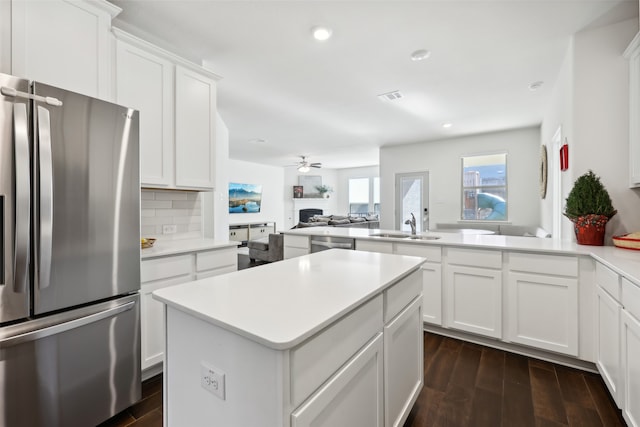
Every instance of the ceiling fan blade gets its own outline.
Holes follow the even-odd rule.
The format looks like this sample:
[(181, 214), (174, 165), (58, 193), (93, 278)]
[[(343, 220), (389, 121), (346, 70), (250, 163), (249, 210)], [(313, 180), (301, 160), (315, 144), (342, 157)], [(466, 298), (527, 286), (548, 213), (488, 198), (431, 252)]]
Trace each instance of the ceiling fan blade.
[(308, 166), (311, 166), (309, 167), (317, 168), (321, 168), (321, 165), (319, 164), (312, 164)]

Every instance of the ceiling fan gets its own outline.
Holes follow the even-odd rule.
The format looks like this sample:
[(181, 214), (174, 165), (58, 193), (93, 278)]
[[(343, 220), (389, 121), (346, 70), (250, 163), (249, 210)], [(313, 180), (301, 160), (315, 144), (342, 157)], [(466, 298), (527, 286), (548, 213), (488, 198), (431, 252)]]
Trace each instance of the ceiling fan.
[(322, 164), (316, 162), (312, 163), (306, 160), (306, 156), (299, 156), (301, 157), (301, 161), (297, 164), (297, 170), (300, 172), (304, 173), (308, 172), (311, 168), (321, 168)]

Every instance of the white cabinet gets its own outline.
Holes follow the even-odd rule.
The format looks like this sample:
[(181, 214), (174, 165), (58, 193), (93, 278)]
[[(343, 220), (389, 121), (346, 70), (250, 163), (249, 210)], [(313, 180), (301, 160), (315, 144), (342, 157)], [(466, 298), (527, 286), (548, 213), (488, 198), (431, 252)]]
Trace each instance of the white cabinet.
[(230, 272), (237, 270), (237, 249), (233, 246), (216, 249), (178, 255), (145, 259), (141, 260), (141, 367), (143, 371), (150, 369), (152, 375), (162, 368), (157, 366), (163, 361), (165, 344), (164, 333), (164, 309), (163, 304), (153, 299), (151, 294), (155, 291), (166, 287)]
[(284, 246), (283, 253), (284, 259), (288, 259), (309, 254), (310, 252), (310, 236), (285, 234), (284, 237)]
[(117, 83), (116, 102), (131, 107), (140, 111), (139, 133), (140, 137), (140, 170), (142, 185), (170, 187), (173, 174), (173, 98), (173, 64), (167, 60), (146, 50), (119, 40), (117, 44), (116, 57), (116, 79)]
[(498, 251), (455, 248), (445, 248), (447, 262), (445, 270), (446, 306), (446, 315), (445, 326), (494, 338), (502, 339), (502, 254)]
[(113, 32), (117, 37), (116, 60), (116, 102), (140, 110), (141, 184), (147, 188), (210, 190), (214, 189), (215, 163), (216, 83), (218, 76), (153, 45), (114, 28)]
[(175, 162), (176, 170), (175, 175), (176, 187), (185, 188), (214, 188), (214, 183), (216, 102), (216, 85), (215, 80), (201, 72), (196, 72), (176, 64), (175, 73)]
[(341, 427), (362, 426), (383, 427), (383, 371), (382, 334), (379, 334), (343, 367), (304, 404), (293, 412), (291, 416), (291, 427)]
[(636, 187), (640, 186), (640, 91), (640, 32), (632, 41), (624, 53), (625, 57), (629, 60), (629, 87), (630, 91), (629, 96), (630, 101), (629, 108), (629, 120), (630, 124), (629, 133), (629, 183), (630, 187)]
[(112, 100), (111, 79), (112, 68), (111, 61), (111, 20), (122, 10), (104, 0), (91, 1), (85, 0), (52, 0), (44, 1), (12, 0), (11, 5), (11, 44), (12, 74), (94, 97), (108, 100)]
[(508, 261), (509, 267), (507, 293), (507, 337), (508, 341), (578, 357), (578, 259), (574, 256), (555, 256), (531, 253), (511, 252)]
[(385, 418), (385, 426), (402, 426), (421, 390), (423, 385), (423, 341), (416, 338), (422, 336), (422, 315), (421, 310), (422, 302), (418, 297), (407, 307), (384, 327), (384, 348)]
[(621, 376), (623, 385), (621, 389), (622, 399), (622, 413), (629, 426), (640, 427), (640, 287), (622, 278), (622, 304), (624, 308), (621, 312)]
[(195, 278), (192, 272), (192, 264), (191, 255), (183, 255), (142, 260), (141, 265), (141, 366), (143, 371), (163, 361), (165, 344), (164, 335), (164, 312), (163, 304), (153, 299), (151, 295), (153, 291), (174, 285), (187, 282)]
[(596, 290), (596, 305), (595, 309), (596, 325), (596, 365), (613, 398), (620, 407), (621, 397), (620, 379), (621, 371), (620, 342), (620, 326), (622, 306), (621, 302), (621, 286), (620, 277), (606, 266), (596, 262), (595, 270)]
[(621, 305), (600, 287), (596, 292), (596, 352), (596, 366), (615, 401), (619, 403), (620, 397), (620, 375), (621, 371), (620, 362), (620, 321)]

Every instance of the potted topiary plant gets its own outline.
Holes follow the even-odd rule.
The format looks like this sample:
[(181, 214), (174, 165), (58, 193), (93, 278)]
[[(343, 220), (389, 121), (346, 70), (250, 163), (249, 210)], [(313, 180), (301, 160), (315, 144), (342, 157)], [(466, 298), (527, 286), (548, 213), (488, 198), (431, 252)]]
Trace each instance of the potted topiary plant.
[(587, 245), (596, 245), (600, 246), (604, 245), (604, 237), (606, 224), (617, 212), (613, 207), (609, 193), (601, 182), (599, 177), (590, 170), (587, 173), (579, 177), (576, 181), (566, 200), (566, 206), (564, 215), (574, 223), (574, 228), (578, 244)]

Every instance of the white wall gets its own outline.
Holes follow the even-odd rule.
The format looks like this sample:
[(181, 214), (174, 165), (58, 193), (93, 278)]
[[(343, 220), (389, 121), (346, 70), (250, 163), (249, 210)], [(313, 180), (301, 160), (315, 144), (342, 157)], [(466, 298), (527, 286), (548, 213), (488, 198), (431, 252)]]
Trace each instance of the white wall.
[[(638, 30), (638, 19), (633, 19), (619, 23), (585, 31), (575, 34), (565, 60), (565, 65), (556, 83), (553, 101), (547, 111), (541, 129), (541, 143), (546, 144), (560, 124), (569, 146), (569, 170), (560, 174), (562, 178), (562, 209), (575, 180), (590, 169), (599, 176), (610, 194), (614, 206), (618, 211), (607, 226), (606, 244), (611, 244), (610, 236), (640, 230), (640, 191), (628, 188), (629, 98), (628, 61), (621, 55)], [(562, 238), (575, 240), (572, 223), (563, 217), (562, 224)], [(551, 202), (546, 202), (541, 205), (541, 215), (546, 225), (552, 215)]]
[[(285, 216), (285, 212), (283, 202), (285, 196), (284, 191), (284, 171), (282, 167), (269, 166), (255, 163), (230, 159), (228, 161), (228, 182), (254, 184), (258, 184), (262, 185), (262, 204), (260, 213), (248, 213), (228, 214), (228, 224), (237, 224), (250, 222), (271, 221), (276, 222), (277, 230), (282, 230)], [(226, 197), (228, 201), (228, 187), (225, 184)], [(228, 209), (228, 202), (225, 208)]]
[[(346, 212), (338, 211), (337, 206), (338, 191), (337, 170), (325, 168), (313, 169), (309, 173), (302, 174), (294, 167), (283, 168), (285, 177), (284, 184), (284, 197), (283, 201), (285, 218), (283, 229), (289, 229), (296, 225), (299, 221), (298, 210), (310, 208), (322, 209), (324, 214), (330, 215), (334, 214), (341, 215), (346, 215)], [(322, 184), (330, 186), (334, 191), (329, 194), (329, 198), (325, 199), (312, 198), (306, 199), (293, 199), (293, 186), (299, 184), (298, 177), (302, 175), (313, 176), (318, 176), (322, 177)]]
[(507, 131), (475, 135), (459, 138), (412, 144), (381, 147), (380, 154), (381, 200), (381, 228), (394, 229), (395, 219), (394, 195), (395, 191), (395, 174), (423, 171), (429, 171), (430, 189), (429, 205), (431, 228), (435, 228), (436, 224), (456, 222), (460, 220), (461, 204), (461, 156), (501, 152), (508, 152), (508, 222), (515, 225), (531, 226), (539, 224), (539, 155), (540, 131), (538, 127), (534, 127)]

